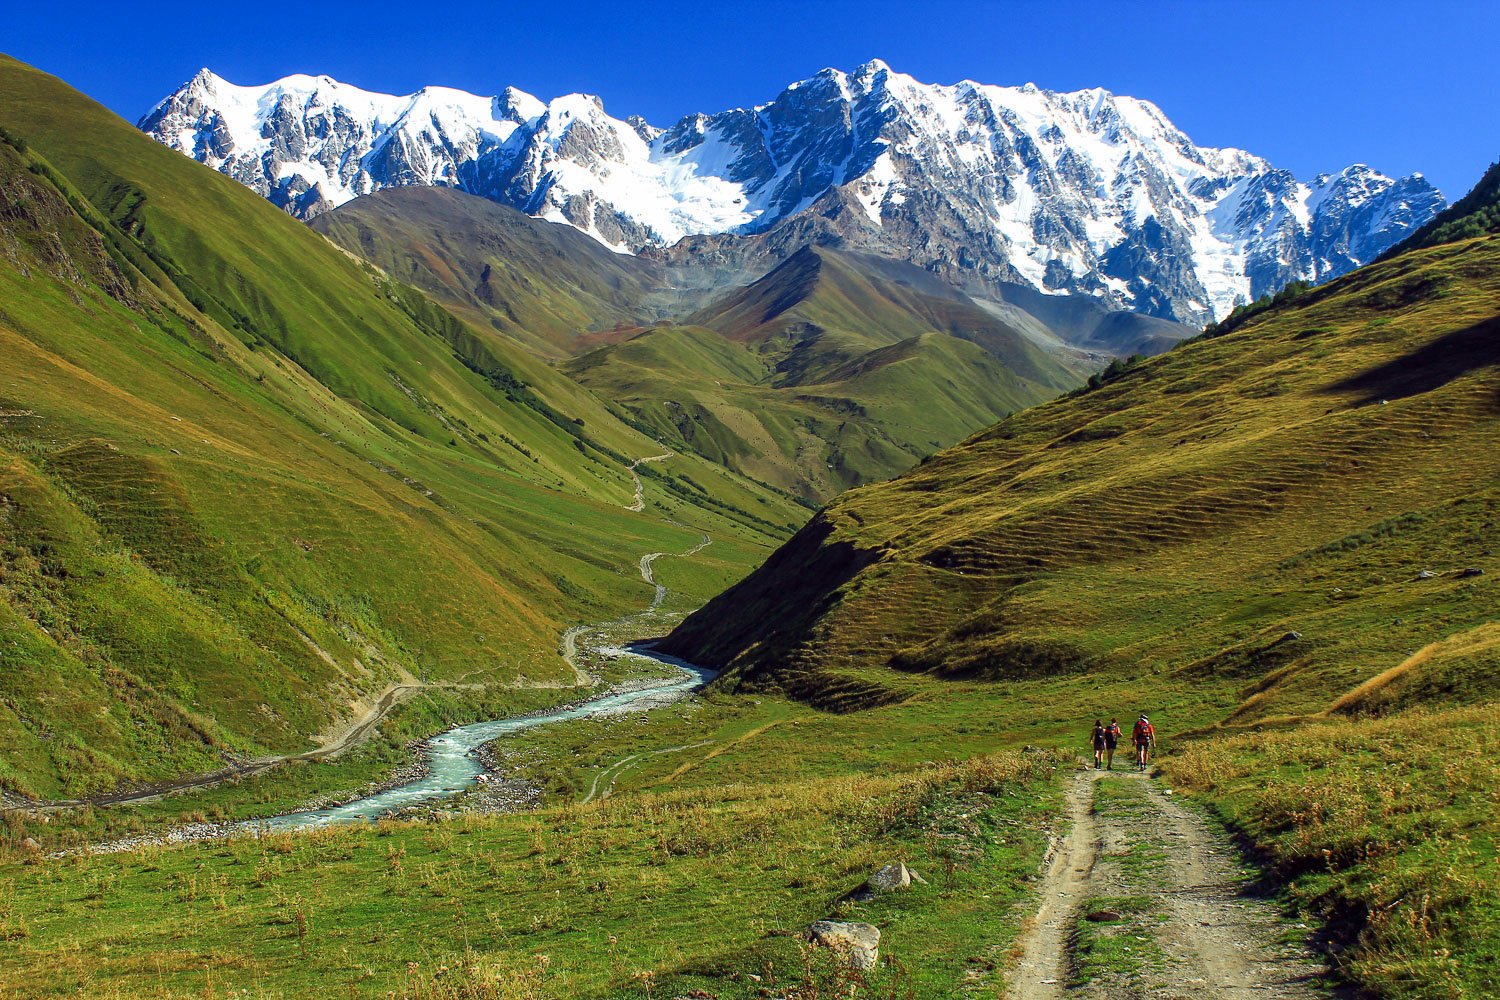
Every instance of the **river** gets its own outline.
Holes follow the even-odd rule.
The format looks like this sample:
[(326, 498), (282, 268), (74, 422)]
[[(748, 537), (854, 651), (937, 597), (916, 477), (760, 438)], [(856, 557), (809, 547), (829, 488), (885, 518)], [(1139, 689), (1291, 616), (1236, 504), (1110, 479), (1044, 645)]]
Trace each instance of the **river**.
[(653, 650), (644, 644), (623, 648), (599, 649), (600, 654), (649, 660), (674, 669), (674, 675), (627, 690), (617, 691), (558, 709), (475, 723), (451, 729), (426, 740), (420, 749), (426, 773), (412, 781), (339, 805), (287, 814), (243, 823), (244, 828), (259, 831), (291, 831), (344, 823), (373, 820), (410, 806), (431, 803), (473, 787), (484, 770), (476, 753), (482, 745), (501, 737), (549, 724), (627, 711), (638, 711), (676, 699), (706, 684), (715, 672)]

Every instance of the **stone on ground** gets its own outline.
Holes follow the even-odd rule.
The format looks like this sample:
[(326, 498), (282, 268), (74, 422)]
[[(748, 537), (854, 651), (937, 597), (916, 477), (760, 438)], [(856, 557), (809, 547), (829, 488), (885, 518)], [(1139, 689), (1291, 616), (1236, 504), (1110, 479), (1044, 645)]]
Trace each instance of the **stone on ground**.
[(879, 956), (880, 929), (868, 923), (821, 920), (813, 923), (809, 929), (809, 936), (814, 943), (834, 950), (844, 956), (855, 970), (864, 970), (874, 967)]

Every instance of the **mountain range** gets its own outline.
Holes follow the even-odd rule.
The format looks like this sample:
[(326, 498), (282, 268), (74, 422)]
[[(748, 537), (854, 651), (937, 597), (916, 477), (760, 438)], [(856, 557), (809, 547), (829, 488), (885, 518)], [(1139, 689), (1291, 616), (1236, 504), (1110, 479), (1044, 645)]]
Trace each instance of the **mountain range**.
[(875, 59), (850, 73), (826, 69), (753, 108), (691, 115), (667, 128), (608, 115), (598, 98), (575, 93), (546, 102), (511, 87), (493, 98), (435, 86), (402, 97), (368, 92), (326, 77), (292, 76), (261, 86), (236, 86), (204, 69), (145, 115), (138, 124), (154, 138), (246, 184), (296, 216), (310, 218), (383, 187), (449, 185), (541, 218), (568, 223), (621, 253), (711, 256), (740, 264), (750, 281), (745, 255), (768, 250), (780, 260), (812, 242), (908, 260), (966, 289), (1020, 286), (1048, 293), (1089, 295), (1108, 305), (1199, 326), (1294, 280), (1324, 281), (1372, 260), (1440, 212), (1445, 200), (1419, 173), (1395, 180), (1359, 163), (1305, 182), (1248, 151), (1197, 146), (1150, 102), (1094, 89), (1061, 94), (1033, 86), (925, 85)]

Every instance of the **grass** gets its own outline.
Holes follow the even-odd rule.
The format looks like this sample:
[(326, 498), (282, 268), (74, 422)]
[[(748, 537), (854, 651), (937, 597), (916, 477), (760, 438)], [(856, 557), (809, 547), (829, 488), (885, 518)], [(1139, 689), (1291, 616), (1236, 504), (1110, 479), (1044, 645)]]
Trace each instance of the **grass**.
[[(1114, 897), (1106, 896), (1085, 900), (1074, 933), (1073, 953), (1075, 962), (1072, 986), (1086, 986), (1102, 978), (1113, 985), (1142, 982), (1149, 973), (1163, 971), (1166, 965), (1164, 954), (1151, 935), (1151, 924), (1160, 919), (1159, 906), (1153, 899), (1143, 896)], [(1090, 920), (1088, 914), (1112, 914), (1108, 919)]]
[(860, 356), (824, 380), (777, 386), (774, 361), (714, 331), (698, 327), (668, 326), (650, 329), (621, 343), (599, 348), (565, 364), (564, 371), (624, 408), (632, 421), (675, 447), (696, 451), (756, 479), (811, 499), (825, 501), (848, 487), (885, 478), (914, 465), (922, 457), (1027, 404), (1050, 396), (1056, 390), (1026, 383), (979, 347), (945, 334), (928, 332)]
[[(767, 973), (786, 986), (836, 976), (790, 938), (778, 936), (834, 912), (881, 925), (888, 962), (868, 977), (880, 991), (898, 979), (923, 995), (945, 994), (1004, 947), (1017, 926), (1025, 876), (1039, 863), (1042, 839), (1033, 818), (1054, 797), (1051, 756), (1010, 753), (957, 765), (934, 765), (908, 772), (670, 792), (522, 816), (379, 827), (7, 865), (0, 921), (12, 937), (0, 957), (0, 985), (17, 996), (47, 996), (88, 988), (94, 995), (171, 996), (247, 986), (258, 997), (337, 988), (412, 996), (671, 996), (707, 988), (721, 996), (755, 996)], [(928, 876), (929, 885), (851, 908), (838, 900), (877, 867), (899, 857)]]
[(511, 208), (449, 188), (410, 187), (384, 190), (355, 200), (311, 221), (311, 226), (388, 274), (428, 292), (458, 313), (493, 343), (517, 342), (544, 357), (561, 358), (577, 353), (580, 344), (617, 335), (615, 329), (638, 321), (660, 279), (659, 269), (640, 257), (615, 253), (570, 226), (535, 220)]
[(1247, 734), (1196, 743), (1163, 762), (1168, 778), (1202, 798), (1259, 853), (1275, 877), (1288, 885), (1289, 901), (1328, 928), (1338, 947), (1335, 961), (1341, 973), (1381, 997), (1474, 998), (1490, 995), (1500, 975), (1500, 872), (1496, 862), (1500, 836), (1492, 808), (1500, 789), (1496, 752), (1500, 747), (1500, 709), (1492, 705), (1442, 710), (1411, 710), (1389, 718), (1332, 719), (1285, 731)]

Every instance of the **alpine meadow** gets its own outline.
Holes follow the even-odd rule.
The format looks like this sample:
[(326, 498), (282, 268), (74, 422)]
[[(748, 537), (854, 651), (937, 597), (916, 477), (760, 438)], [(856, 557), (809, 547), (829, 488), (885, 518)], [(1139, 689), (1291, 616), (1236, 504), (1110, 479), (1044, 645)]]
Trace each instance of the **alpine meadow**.
[[(1300, 26), (1264, 42), (1304, 92), (1354, 72), (1339, 128), (1318, 128), (1307, 107), (1252, 115), (1192, 71), (1221, 46), (1196, 8), (1144, 3), (1117, 35), (1137, 58), (1129, 72), (1102, 41), (1046, 41), (1071, 16), (1114, 19), (1106, 5), (967, 7), (835, 3), (770, 13), (666, 3), (627, 22), (591, 0), (568, 0), (574, 49), (547, 47), (511, 10), (438, 17), (392, 8), (299, 35), (203, 8), (190, 29), (128, 41), (117, 9), (82, 11), (69, 49), (28, 12), (0, 83), (0, 997), (383, 997), (410, 1000), (1105, 1000), (1487, 999), (1500, 993), (1500, 164), (1469, 163), (1468, 194), (1345, 159), (1366, 105), (1391, 117), (1371, 151), (1420, 146), (1472, 110), (1417, 48), (1398, 69), (1426, 82), (1432, 128), (1420, 128), (1394, 79), (1330, 49), (1326, 62), (1297, 58)], [(1081, 77), (1175, 94), (1187, 123), (1247, 147), (1199, 145), (1148, 97), (1038, 85)], [(870, 39), (893, 55), (767, 87), (787, 65), (832, 58)], [(1031, 31), (1010, 69), (976, 42)], [(760, 40), (729, 46), (719, 31), (731, 13)], [(89, 96), (22, 58), (91, 80)], [(1470, 92), (1487, 92), (1482, 59), (1462, 66)], [(1359, 31), (1396, 43), (1376, 11)], [(1243, 30), (1249, 8), (1215, 14)]]

